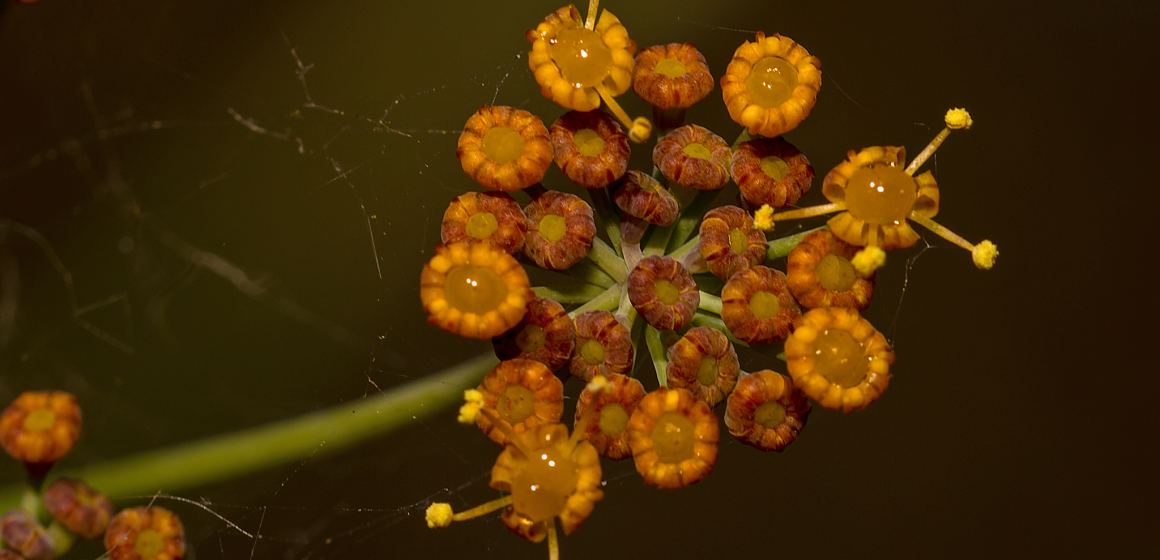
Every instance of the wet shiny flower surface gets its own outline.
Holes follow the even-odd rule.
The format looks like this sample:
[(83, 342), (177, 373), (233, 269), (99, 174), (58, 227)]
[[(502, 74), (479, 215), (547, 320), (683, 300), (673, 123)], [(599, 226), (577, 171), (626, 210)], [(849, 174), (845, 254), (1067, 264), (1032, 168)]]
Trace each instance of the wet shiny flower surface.
[(50, 463), (60, 459), (74, 447), (80, 435), (81, 423), (81, 413), (76, 397), (61, 391), (25, 391), (0, 414), (0, 443), (8, 454), (20, 461), (37, 464)]
[(847, 160), (839, 164), (825, 176), (822, 193), (832, 202), (844, 204), (846, 210), (830, 219), (829, 224), (835, 236), (848, 243), (858, 246), (876, 245), (886, 250), (911, 247), (920, 237), (906, 221), (912, 212), (928, 218), (934, 217), (938, 212), (939, 194), (938, 186), (929, 170), (914, 178), (904, 172), (905, 148), (889, 146), (876, 146), (849, 153)]
[(895, 356), (884, 336), (854, 310), (845, 308), (819, 308), (810, 311), (795, 321), (795, 330), (785, 344), (787, 367), (797, 387), (824, 407), (849, 413), (864, 408), (876, 400), (886, 390), (890, 380), (889, 366), (894, 362)]
[(815, 103), (821, 84), (820, 60), (790, 38), (775, 33), (770, 37), (758, 31), (755, 42), (746, 42), (737, 49), (721, 81), (723, 98), (733, 120), (748, 128), (749, 134), (775, 137), (794, 129), (809, 115)]
[(428, 321), (446, 331), (470, 338), (492, 338), (515, 326), (523, 318), (529, 301), (533, 298), (527, 274), (515, 259), (503, 251), (490, 245), (457, 243), (437, 246), (435, 255), (422, 269), (420, 294), (424, 308), (430, 315)]
[[(575, 6), (569, 5), (549, 14), (535, 29), (527, 31), (526, 38), (533, 44), (528, 57), (529, 66), (544, 96), (567, 108), (582, 111), (590, 111), (599, 107), (602, 94), (609, 97), (621, 94), (630, 87), (634, 62), (632, 56), (637, 48), (625, 28), (616, 17), (606, 10), (596, 19), (594, 26), (588, 26)], [(589, 14), (592, 19), (597, 14)]]
[(644, 397), (629, 421), (629, 440), (637, 470), (648, 485), (666, 489), (680, 488), (697, 482), (711, 474), (717, 458), (719, 434), (718, 419), (707, 405), (684, 389), (667, 389), (662, 387)]

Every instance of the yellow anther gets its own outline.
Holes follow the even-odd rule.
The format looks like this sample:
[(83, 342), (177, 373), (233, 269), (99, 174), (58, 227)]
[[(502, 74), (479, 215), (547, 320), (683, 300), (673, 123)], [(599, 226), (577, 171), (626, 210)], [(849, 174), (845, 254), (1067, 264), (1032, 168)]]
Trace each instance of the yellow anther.
[(481, 391), (477, 389), (469, 389), (464, 391), (464, 400), (468, 403), (473, 403), (482, 404), (484, 401), (484, 397)]
[(886, 260), (886, 252), (878, 246), (869, 246), (857, 252), (851, 261), (851, 263), (857, 271), (864, 275), (868, 275), (885, 265)]
[(947, 127), (951, 129), (968, 129), (972, 126), (973, 122), (968, 112), (962, 108), (953, 108), (948, 110), (945, 116), (945, 122)]
[(447, 503), (441, 503), (437, 502), (430, 505), (426, 511), (426, 521), (429, 528), (442, 528), (451, 524), (453, 513), (451, 506)]
[(586, 387), (586, 390), (592, 393), (597, 394), (610, 390), (611, 386), (607, 378), (601, 375), (595, 375)]
[(999, 253), (995, 244), (988, 240), (983, 240), (972, 249), (972, 258), (975, 264), (979, 269), (988, 270), (992, 268)]
[(769, 204), (763, 204), (756, 212), (754, 218), (754, 226), (761, 230), (766, 231), (772, 230), (774, 226), (773, 217), (774, 210)]
[(477, 389), (467, 389), (464, 393), (465, 404), (461, 406), (457, 421), (463, 424), (471, 424), (475, 422), (479, 414), (484, 402), (483, 394)]
[(642, 143), (648, 139), (652, 130), (652, 123), (646, 118), (642, 116), (636, 118), (633, 122), (628, 134), (629, 138), (636, 143)]

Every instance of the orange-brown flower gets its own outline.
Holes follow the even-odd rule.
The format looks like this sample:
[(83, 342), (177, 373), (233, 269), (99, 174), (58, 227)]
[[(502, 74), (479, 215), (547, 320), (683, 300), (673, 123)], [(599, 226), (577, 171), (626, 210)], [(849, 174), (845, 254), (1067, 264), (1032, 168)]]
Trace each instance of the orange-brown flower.
[(716, 190), (722, 188), (729, 180), (729, 170), (731, 163), (731, 148), (721, 137), (698, 125), (691, 124), (676, 129), (657, 142), (653, 152), (653, 162), (662, 172), (666, 178), (683, 186), (703, 190)]
[[(628, 421), (645, 394), (643, 386), (639, 380), (620, 374), (607, 375), (608, 386), (604, 391), (593, 392), (587, 387), (582, 391), (577, 402), (574, 426), (583, 426), (581, 437), (593, 445), (599, 455), (614, 460), (622, 460), (631, 456), (628, 440)], [(581, 419), (588, 413), (597, 420), (582, 424)]]
[(509, 253), (514, 253), (522, 248), (527, 227), (526, 219), (518, 203), (505, 193), (487, 193), (467, 192), (452, 201), (445, 212), (441, 228), (441, 236), (443, 243), (487, 243), (497, 246)]
[(786, 340), (785, 351), (788, 370), (798, 388), (824, 407), (849, 413), (854, 410), (860, 410), (872, 403), (886, 390), (890, 379), (889, 366), (894, 362), (895, 356), (883, 335), (853, 309), (832, 307), (814, 309), (796, 319), (794, 333)]
[(765, 451), (781, 451), (794, 441), (806, 424), (811, 408), (805, 395), (795, 387), (791, 379), (770, 370), (762, 370), (742, 377), (735, 390), (729, 397), (725, 417), (726, 426), (733, 436), (744, 443)]
[(513, 504), (502, 513), (502, 519), (509, 529), (531, 542), (539, 542), (543, 540), (555, 518), (559, 518), (565, 535), (572, 533), (593, 511), (595, 503), (603, 498), (599, 457), (590, 443), (569, 437), (567, 428), (560, 424), (550, 424), (524, 433), (504, 449), (493, 466), (490, 487), (511, 494)]
[(666, 45), (658, 45), (641, 50), (636, 56), (632, 86), (637, 95), (646, 102), (661, 109), (688, 108), (708, 95), (714, 87), (714, 80), (709, 71), (705, 58), (692, 43), (673, 43)]
[(722, 319), (735, 337), (750, 344), (761, 345), (784, 340), (792, 330), (794, 319), (800, 315), (800, 308), (787, 288), (784, 273), (764, 266), (756, 266), (737, 273), (726, 284), (722, 292)]
[(569, 371), (575, 376), (586, 382), (591, 381), (595, 375), (609, 376), (616, 373), (624, 374), (631, 371), (634, 358), (634, 353), (628, 329), (618, 321), (612, 313), (602, 310), (594, 310), (581, 313), (574, 318), (576, 333), (576, 350), (569, 363)]
[(0, 560), (26, 560), (24, 557), (11, 550), (7, 549), (0, 549)]
[(667, 389), (662, 387), (644, 397), (629, 420), (629, 440), (637, 470), (642, 476), (646, 484), (668, 489), (683, 487), (699, 481), (711, 473), (717, 458), (719, 434), (718, 419), (707, 405), (685, 389)]
[(183, 526), (176, 515), (162, 508), (154, 506), (128, 508), (121, 511), (113, 518), (105, 535), (105, 545), (110, 560), (179, 560), (184, 557), (186, 546)]
[(527, 31), (526, 37), (532, 45), (528, 60), (530, 69), (541, 87), (542, 94), (564, 107), (580, 111), (590, 111), (600, 106), (601, 92), (608, 99), (627, 90), (631, 83), (634, 62), (632, 56), (637, 48), (618, 18), (605, 9), (597, 19), (595, 14), (589, 14), (596, 24), (588, 27), (575, 6), (569, 5), (550, 14), (533, 30)]
[(0, 520), (0, 539), (6, 547), (15, 551), (25, 560), (50, 560), (54, 557), (55, 545), (45, 529), (30, 515), (22, 509), (8, 511)]
[(793, 205), (809, 191), (815, 173), (805, 155), (782, 137), (754, 139), (741, 143), (734, 152), (730, 170), (731, 176), (740, 189), (746, 201), (755, 206), (768, 205), (775, 209)]
[[(532, 431), (541, 426), (558, 423), (563, 411), (563, 385), (544, 364), (534, 360), (514, 359), (501, 362), (486, 375), (477, 389), (483, 394), (483, 409), (493, 413), (478, 415), (476, 425), (490, 438), (501, 445), (506, 445), (509, 431), (517, 434)], [(500, 429), (493, 421), (492, 415), (501, 422), (506, 429)]]
[(552, 150), (547, 131), (540, 118), (526, 111), (504, 106), (484, 106), (468, 120), (458, 142), (456, 153), (461, 162), (463, 170), (485, 188), (510, 192), (525, 188), (540, 181), (552, 161)]
[(554, 371), (564, 366), (571, 357), (575, 344), (575, 331), (572, 322), (561, 304), (549, 299), (536, 297), (528, 306), (528, 311), (518, 325), (493, 340), (496, 356), (502, 360), (521, 358), (536, 360), (546, 365), (549, 369)]
[(732, 344), (724, 334), (710, 327), (699, 326), (691, 329), (668, 349), (667, 381), (669, 387), (686, 389), (709, 406), (713, 407), (722, 401), (734, 390), (740, 370), (737, 354)]
[(630, 152), (627, 137), (622, 128), (604, 111), (569, 111), (555, 121), (550, 128), (549, 132), (554, 154), (554, 161), (571, 181), (587, 188), (601, 188), (618, 179), (625, 173)]
[(659, 330), (674, 330), (682, 328), (690, 322), (700, 302), (700, 292), (688, 269), (678, 261), (670, 257), (658, 255), (652, 255), (642, 259), (628, 276), (627, 293), (632, 304), (648, 324)]
[(515, 259), (502, 250), (487, 244), (455, 244), (436, 246), (436, 255), (422, 268), (420, 293), (424, 308), (430, 315), (428, 321), (446, 331), (467, 337), (485, 339), (497, 336), (519, 323), (526, 311), (527, 304), (534, 296), (526, 273)]
[(744, 210), (735, 206), (722, 206), (707, 212), (700, 227), (700, 252), (711, 272), (723, 280), (728, 280), (739, 271), (763, 264), (769, 247), (764, 232), (754, 227), (754, 219)]
[(525, 238), (524, 253), (540, 267), (553, 270), (567, 269), (584, 257), (590, 249), (596, 232), (592, 208), (580, 198), (571, 194), (555, 191), (547, 191), (535, 197), (525, 208), (528, 224), (528, 231)]
[(851, 150), (846, 161), (839, 164), (826, 175), (823, 185), (823, 193), (830, 202), (843, 204), (846, 210), (827, 221), (835, 235), (845, 242), (861, 247), (873, 244), (887, 250), (910, 247), (920, 238), (906, 221), (912, 212), (926, 218), (932, 218), (938, 213), (939, 199), (938, 185), (929, 170), (914, 178), (904, 172), (905, 148), (889, 146), (873, 146), (856, 153)]
[(70, 531), (84, 538), (95, 539), (104, 535), (109, 523), (115, 512), (113, 504), (107, 497), (81, 481), (67, 478), (62, 478), (50, 485), (43, 495), (43, 502), (46, 510), (59, 522)]
[(75, 396), (61, 391), (26, 391), (11, 403), (0, 416), (0, 444), (10, 456), (26, 463), (35, 464), (52, 463), (67, 454), (74, 446), (79, 438), (81, 425), (81, 412)]
[(863, 274), (850, 263), (859, 249), (836, 237), (828, 230), (818, 230), (805, 237), (788, 255), (787, 273), (787, 285), (799, 303), (805, 308), (830, 307), (849, 307), (862, 311), (868, 307), (874, 290), (874, 273)]
[(821, 84), (820, 60), (790, 38), (775, 34), (768, 37), (762, 32), (757, 32), (755, 42), (746, 42), (737, 49), (721, 80), (723, 97), (731, 118), (736, 122), (746, 127), (751, 135), (759, 134), (768, 137), (778, 136), (795, 128), (808, 116), (815, 103)]
[(636, 170), (629, 170), (622, 180), (613, 198), (618, 207), (628, 215), (641, 219), (649, 223), (664, 226), (672, 225), (679, 215), (679, 204), (671, 192), (649, 175)]

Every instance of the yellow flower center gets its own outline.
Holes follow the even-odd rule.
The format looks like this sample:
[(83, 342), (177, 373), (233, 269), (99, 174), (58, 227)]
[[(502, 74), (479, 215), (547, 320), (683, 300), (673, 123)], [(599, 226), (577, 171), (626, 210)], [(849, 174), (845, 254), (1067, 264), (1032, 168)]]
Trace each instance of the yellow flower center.
[(852, 174), (846, 187), (845, 202), (848, 209), (854, 217), (875, 225), (899, 224), (908, 216), (917, 197), (917, 186), (913, 178), (907, 175), (897, 166), (877, 164), (860, 168)]
[(760, 159), (760, 167), (764, 174), (775, 180), (779, 180), (785, 177), (790, 171), (787, 163), (782, 159), (776, 156), (767, 156)]
[(678, 301), (680, 294), (678, 288), (670, 281), (666, 279), (657, 279), (654, 283), (654, 293), (663, 304), (668, 305), (672, 305)]
[(676, 59), (667, 58), (657, 63), (654, 68), (654, 71), (663, 75), (669, 78), (677, 78), (687, 73), (688, 69), (683, 63)]
[(832, 383), (844, 388), (854, 387), (861, 383), (865, 376), (867, 363), (863, 346), (847, 332), (839, 329), (827, 329), (820, 332), (814, 342), (815, 354), (815, 370)]
[(821, 284), (825, 289), (839, 292), (851, 289), (856, 279), (855, 271), (851, 262), (842, 256), (831, 253), (823, 257), (815, 267), (815, 271)]
[(581, 345), (580, 350), (581, 357), (590, 365), (598, 365), (604, 363), (605, 359), (605, 350), (602, 344), (596, 339), (588, 339)]
[(712, 356), (702, 356), (700, 362), (696, 378), (701, 385), (710, 386), (714, 384), (719, 372), (718, 360)]
[(676, 412), (665, 412), (658, 420), (651, 432), (651, 437), (654, 443), (654, 448), (658, 456), (658, 460), (663, 463), (675, 464), (694, 457), (694, 424), (685, 416)]
[(746, 89), (755, 104), (763, 108), (770, 109), (778, 107), (792, 97), (792, 93), (797, 85), (798, 77), (796, 68), (785, 59), (778, 57), (764, 57), (754, 64), (746, 81)]
[(452, 267), (447, 273), (444, 283), (445, 298), (450, 306), (465, 313), (484, 314), (497, 308), (506, 300), (509, 290), (497, 272), (489, 268), (466, 264)]
[(498, 227), (498, 222), (495, 216), (489, 212), (472, 214), (467, 220), (466, 231), (469, 235), (477, 239), (485, 239), (491, 236)]
[(555, 214), (547, 214), (539, 221), (538, 230), (540, 235), (550, 242), (554, 243), (562, 238), (567, 232), (567, 227), (565, 219), (561, 215)]
[(549, 55), (560, 71), (563, 78), (577, 87), (592, 87), (600, 83), (609, 72), (612, 66), (612, 55), (610, 49), (598, 33), (582, 27), (572, 27), (559, 32), (555, 39), (550, 40)]
[(601, 431), (609, 436), (616, 437), (623, 433), (627, 427), (629, 416), (623, 407), (618, 403), (610, 403), (602, 407), (599, 418), (599, 426)]
[(775, 401), (768, 401), (757, 408), (754, 415), (754, 422), (764, 427), (771, 429), (775, 428), (783, 422), (786, 416), (786, 412), (784, 406)]
[(531, 390), (521, 385), (509, 385), (499, 397), (496, 404), (496, 411), (501, 419), (513, 425), (525, 421), (534, 411), (535, 398)]
[(524, 150), (524, 140), (518, 132), (506, 126), (494, 126), (485, 133), (481, 141), (480, 150), (489, 158), (499, 164), (506, 164), (520, 157)]
[(538, 325), (528, 324), (517, 334), (516, 343), (523, 353), (530, 354), (534, 353), (542, 348), (546, 342), (546, 335), (544, 329)]
[(155, 557), (163, 552), (164, 544), (163, 536), (156, 530), (152, 529), (146, 529), (139, 532), (134, 543), (134, 548), (141, 557), (146, 559)]
[(578, 480), (578, 466), (556, 448), (549, 448), (534, 451), (522, 472), (513, 477), (512, 484), (513, 508), (534, 522), (547, 521), (561, 514), (564, 510), (568, 497), (575, 492)]
[(22, 428), (26, 431), (34, 432), (47, 430), (55, 424), (56, 420), (56, 414), (52, 409), (46, 408), (37, 408), (29, 413), (25, 418), (22, 424)]
[(778, 297), (771, 292), (762, 290), (755, 293), (750, 299), (749, 306), (756, 319), (765, 319), (774, 317), (778, 314), (780, 307)]
[(605, 142), (596, 131), (584, 127), (573, 134), (573, 141), (577, 149), (582, 155), (590, 157), (596, 157), (603, 153), (605, 146)]
[(731, 228), (728, 237), (730, 247), (733, 252), (739, 254), (744, 254), (748, 246), (748, 239), (744, 231), (739, 228)]
[(691, 157), (703, 159), (707, 160), (711, 158), (711, 152), (707, 147), (700, 143), (691, 143), (683, 147), (683, 150), (685, 154)]

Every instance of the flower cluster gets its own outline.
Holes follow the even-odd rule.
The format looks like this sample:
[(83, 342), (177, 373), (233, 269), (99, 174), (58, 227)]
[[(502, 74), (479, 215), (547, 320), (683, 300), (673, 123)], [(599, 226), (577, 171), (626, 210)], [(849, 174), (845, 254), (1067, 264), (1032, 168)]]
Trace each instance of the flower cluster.
[(78, 441), (81, 428), (81, 411), (75, 396), (61, 391), (25, 391), (0, 414), (0, 444), (9, 455), (25, 464), (30, 477), (21, 508), (6, 512), (0, 519), (0, 533), (5, 549), (0, 551), (0, 558), (23, 558), (27, 560), (48, 560), (63, 555), (71, 546), (76, 537), (104, 540), (108, 557), (114, 560), (179, 560), (185, 556), (184, 530), (177, 516), (162, 508), (153, 506), (129, 508), (117, 513), (110, 499), (81, 480), (58, 478), (44, 488), (48, 473), (54, 463), (66, 455)]
[[(468, 390), (458, 420), (475, 425), (503, 448), (492, 471), (491, 486), (510, 495), (457, 514), (443, 502), (431, 505), (426, 522), (434, 528), (499, 510), (508, 528), (534, 543), (547, 538), (553, 558), (558, 555), (556, 518), (566, 535), (577, 529), (602, 497), (600, 460), (632, 459), (645, 484), (664, 489), (682, 488), (710, 476), (717, 458), (721, 421), (713, 408), (723, 406), (724, 425), (733, 437), (760, 450), (783, 451), (803, 431), (813, 403), (848, 414), (872, 404), (887, 389), (895, 356), (884, 336), (859, 314), (871, 304), (876, 269), (885, 264), (885, 251), (911, 246), (917, 238), (908, 218), (971, 250), (979, 268), (990, 268), (997, 253), (988, 241), (973, 246), (930, 220), (938, 210), (938, 186), (929, 172), (911, 177), (953, 129), (968, 128), (973, 123), (964, 110), (947, 113), (947, 128), (907, 167), (902, 147), (872, 147), (853, 153), (826, 175), (822, 189), (830, 205), (774, 212), (794, 205), (810, 190), (815, 171), (804, 154), (782, 137), (809, 117), (821, 86), (821, 62), (789, 37), (761, 33), (738, 47), (719, 81), (727, 113), (743, 130), (733, 145), (707, 128), (683, 123), (684, 109), (704, 99), (716, 85), (708, 63), (691, 42), (638, 49), (620, 20), (591, 1), (586, 19), (574, 5), (555, 10), (525, 36), (532, 45), (528, 62), (543, 95), (569, 110), (547, 128), (537, 116), (516, 108), (485, 106), (468, 119), (456, 150), (465, 173), (490, 192), (469, 192), (452, 201), (444, 216), (442, 242), (421, 275), (421, 296), (431, 324), (468, 338), (492, 338), (500, 362), (475, 389)], [(651, 106), (661, 135), (652, 150), (652, 172), (627, 168), (630, 142), (643, 143), (653, 129), (648, 118), (630, 119), (615, 99), (630, 87)], [(741, 372), (736, 348), (783, 344), (787, 375), (770, 370)], [(840, 211), (827, 226), (777, 240), (766, 237), (775, 221)], [(515, 256), (521, 253), (536, 266), (572, 275), (574, 284), (532, 287)], [(557, 376), (570, 374), (585, 381), (571, 431), (562, 422), (563, 385)], [(587, 199), (542, 186), (552, 161), (570, 182), (585, 188)], [(633, 362), (645, 346), (658, 379), (655, 386), (633, 376), (648, 366)], [(737, 184), (740, 206), (711, 207), (728, 183)], [(522, 209), (510, 193), (527, 200)], [(772, 265), (787, 257), (784, 270)]]

